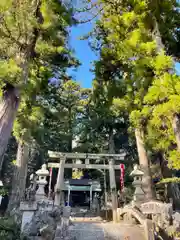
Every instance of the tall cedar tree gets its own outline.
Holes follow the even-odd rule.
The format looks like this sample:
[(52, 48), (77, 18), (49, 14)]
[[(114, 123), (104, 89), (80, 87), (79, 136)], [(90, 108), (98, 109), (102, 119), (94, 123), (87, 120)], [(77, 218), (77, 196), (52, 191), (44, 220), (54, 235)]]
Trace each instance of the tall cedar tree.
[[(176, 1), (168, 1), (159, 3), (159, 1), (122, 1), (120, 0), (111, 2), (107, 0), (103, 0), (96, 3), (101, 11), (100, 18), (97, 22), (95, 35), (97, 36), (96, 40), (100, 46), (101, 58), (107, 60), (110, 55), (109, 61), (112, 65), (116, 66), (119, 61), (121, 65), (121, 71), (125, 84), (126, 90), (123, 98), (114, 99), (122, 110), (124, 109), (128, 110), (133, 128), (135, 128), (135, 133), (140, 164), (146, 173), (145, 174), (144, 185), (146, 185), (145, 189), (148, 198), (152, 198), (153, 196), (151, 185), (151, 179), (149, 167), (149, 161), (145, 145), (146, 136), (145, 138), (148, 119), (147, 113), (149, 110), (144, 99), (152, 83), (157, 76), (158, 68), (161, 72), (169, 70), (172, 66), (170, 58), (162, 54), (162, 45), (165, 45), (164, 50), (169, 54), (173, 54), (177, 59), (179, 56), (178, 50), (179, 35), (178, 24), (179, 14)], [(161, 64), (160, 59), (163, 60)], [(100, 70), (103, 72), (104, 68)]]
[[(1, 65), (0, 69), (2, 100), (0, 106), (0, 167), (2, 167), (3, 157), (12, 129), (13, 123), (17, 113), (21, 99), (23, 99), (24, 95), (28, 95), (28, 90), (31, 85), (29, 80), (30, 74), (34, 74), (34, 71), (38, 71), (39, 77), (46, 72), (51, 77), (58, 73), (58, 71), (63, 71), (66, 67), (70, 66), (74, 63), (74, 59), (70, 55), (67, 46), (68, 31), (67, 28), (74, 22), (72, 18), (72, 11), (65, 6), (61, 1), (49, 0), (37, 0), (33, 1), (27, 0), (9, 0), (0, 2), (0, 29), (1, 37), (0, 41)], [(35, 85), (39, 83), (34, 82)]]

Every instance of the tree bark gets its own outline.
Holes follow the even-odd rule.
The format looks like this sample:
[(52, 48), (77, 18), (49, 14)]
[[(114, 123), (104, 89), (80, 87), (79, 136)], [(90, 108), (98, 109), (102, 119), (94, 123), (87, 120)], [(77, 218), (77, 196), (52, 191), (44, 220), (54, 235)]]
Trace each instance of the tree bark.
[(165, 47), (162, 41), (161, 35), (158, 24), (157, 19), (154, 17), (153, 16), (154, 28), (152, 32), (152, 37), (155, 42), (156, 42), (157, 46), (157, 51), (159, 52), (166, 49), (165, 48)]
[(113, 129), (111, 129), (109, 135), (109, 153), (111, 154), (115, 154), (115, 147), (114, 138)]
[(178, 150), (180, 151), (180, 120), (177, 114), (175, 114), (173, 118), (172, 125), (176, 140)]
[(146, 150), (144, 144), (144, 133), (142, 129), (137, 129), (136, 127), (135, 131), (135, 135), (136, 139), (137, 148), (139, 159), (139, 163), (141, 168), (144, 173), (143, 180), (142, 182), (144, 191), (147, 199), (145, 200), (150, 200), (155, 198), (155, 194), (153, 190), (152, 179), (151, 175), (150, 166)]
[(69, 127), (68, 132), (69, 136), (68, 143), (68, 152), (72, 152), (72, 148), (73, 134), (72, 118), (72, 112), (71, 105), (68, 109), (68, 129)]
[[(173, 203), (174, 207), (179, 209), (180, 207), (180, 191), (179, 184), (177, 183), (168, 183), (167, 186), (167, 195), (166, 197), (169, 202), (170, 198), (174, 199), (173, 200)], [(172, 170), (168, 168), (167, 162), (162, 153), (159, 153), (158, 156), (160, 166), (161, 170), (161, 174), (163, 178), (172, 178)]]
[(9, 205), (8, 209), (10, 210), (19, 206), (21, 200), (24, 195), (26, 184), (27, 171), (28, 161), (29, 150), (27, 144), (21, 141), (19, 141), (18, 146), (17, 156), (16, 163), (13, 176), (13, 179), (12, 190)]
[(7, 150), (5, 154), (4, 155), (4, 159), (1, 172), (1, 177), (3, 180), (4, 185), (9, 186), (7, 185), (11, 186), (12, 184), (13, 167), (12, 163), (12, 159), (16, 159), (17, 149), (18, 145), (15, 139), (15, 137), (11, 136), (10, 138), (7, 146)]
[(38, 158), (39, 158), (40, 153), (39, 153), (37, 144), (35, 140), (33, 140), (28, 143), (29, 149), (29, 154), (28, 169), (28, 174), (27, 172), (28, 178), (33, 172), (34, 174), (35, 169), (39, 169), (43, 163), (42, 161), (41, 163), (41, 159), (38, 159), (38, 162), (37, 159)]
[(14, 120), (16, 116), (19, 104), (19, 95), (17, 89), (12, 86), (11, 85), (7, 84), (4, 90), (2, 100), (0, 104), (0, 170), (1, 170), (3, 162), (4, 154), (6, 150), (9, 138), (10, 138)]

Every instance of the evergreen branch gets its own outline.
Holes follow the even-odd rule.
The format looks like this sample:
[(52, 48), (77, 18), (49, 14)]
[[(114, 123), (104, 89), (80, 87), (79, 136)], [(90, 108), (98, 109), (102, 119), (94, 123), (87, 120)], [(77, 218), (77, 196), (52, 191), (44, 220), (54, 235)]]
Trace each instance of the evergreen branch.
[(180, 178), (176, 177), (171, 177), (173, 178), (168, 178), (162, 179), (158, 184), (157, 182), (158, 186), (160, 184), (173, 183), (180, 183)]
[(4, 25), (7, 32), (6, 34), (2, 29), (1, 27), (0, 30), (0, 35), (6, 38), (10, 38), (12, 42), (16, 44), (16, 45), (20, 47), (20, 49), (24, 49), (26, 47), (24, 45), (15, 38), (12, 36), (11, 32), (7, 26), (6, 22), (4, 20)]
[(91, 11), (93, 8), (98, 6), (98, 5), (97, 1), (96, 3), (92, 3), (90, 7), (80, 8), (82, 9), (76, 9), (76, 12), (80, 13), (84, 12)]
[(0, 223), (0, 230), (3, 230), (8, 231), (14, 233), (16, 232), (12, 229), (7, 227), (6, 227)]
[(83, 24), (93, 21), (99, 14), (103, 9), (100, 9), (99, 12), (96, 13), (93, 17), (86, 20), (78, 21), (76, 22), (79, 24)]

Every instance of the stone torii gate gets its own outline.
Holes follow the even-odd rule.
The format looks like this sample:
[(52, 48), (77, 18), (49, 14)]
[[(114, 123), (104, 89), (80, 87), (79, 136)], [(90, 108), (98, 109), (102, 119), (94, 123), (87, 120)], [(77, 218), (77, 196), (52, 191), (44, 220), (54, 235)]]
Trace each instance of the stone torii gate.
[[(120, 166), (119, 165), (115, 165), (115, 160), (119, 160), (123, 161), (126, 154), (125, 153), (115, 154), (100, 154), (78, 153), (68, 153), (56, 152), (48, 151), (49, 158), (53, 158), (60, 159), (59, 163), (50, 162), (48, 165), (49, 168), (59, 168), (55, 192), (55, 205), (60, 205), (62, 200), (62, 193), (64, 185), (64, 169), (67, 168), (71, 169), (75, 168), (86, 169), (105, 169), (109, 170), (110, 182), (111, 193), (112, 201), (112, 205), (113, 221), (117, 222), (117, 196), (116, 185), (115, 174), (115, 170), (120, 170)], [(102, 159), (107, 160), (108, 158), (108, 164), (100, 164), (96, 162), (102, 160), (104, 160)], [(82, 161), (83, 163), (82, 164), (78, 164), (74, 163), (74, 160), (78, 160), (77, 159)], [(66, 163), (66, 160), (68, 160), (68, 163)]]

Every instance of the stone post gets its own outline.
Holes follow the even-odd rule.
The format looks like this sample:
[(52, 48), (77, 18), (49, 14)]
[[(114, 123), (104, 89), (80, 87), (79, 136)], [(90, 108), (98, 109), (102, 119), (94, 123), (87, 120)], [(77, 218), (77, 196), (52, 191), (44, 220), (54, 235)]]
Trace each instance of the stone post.
[(90, 210), (92, 210), (92, 192), (93, 194), (92, 189), (92, 183), (91, 181), (90, 192), (90, 203), (89, 201)]
[(26, 224), (30, 223), (33, 217), (35, 212), (36, 212), (37, 208), (37, 203), (35, 202), (27, 203), (29, 202), (21, 202), (20, 205), (20, 209), (22, 212), (22, 219), (21, 228), (21, 232), (24, 232), (24, 228)]
[(138, 165), (135, 165), (133, 170), (130, 175), (134, 178), (134, 180), (133, 184), (135, 188), (135, 190), (133, 198), (133, 202), (136, 204), (142, 203), (143, 202), (145, 198), (145, 194), (142, 188), (142, 180), (144, 173), (140, 170)]
[(46, 164), (43, 164), (41, 169), (36, 172), (36, 173), (38, 177), (37, 183), (39, 187), (38, 188), (37, 192), (36, 193), (36, 200), (40, 200), (47, 199), (47, 196), (46, 198), (44, 188), (47, 183), (46, 178), (48, 175), (49, 177), (49, 170), (48, 172)]
[(115, 177), (114, 162), (113, 158), (112, 160), (111, 158), (109, 161), (109, 169), (110, 183), (111, 191), (112, 205), (112, 209), (113, 221), (116, 222), (117, 222), (117, 206), (118, 208), (117, 199), (116, 183)]
[(60, 205), (63, 201), (63, 197), (64, 197), (63, 193), (64, 187), (64, 172), (65, 158), (61, 158), (60, 161), (59, 165), (59, 169), (57, 179), (55, 190), (55, 200), (54, 204), (57, 206), (61, 206)]

